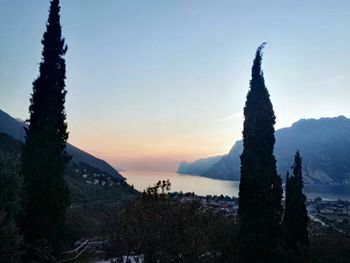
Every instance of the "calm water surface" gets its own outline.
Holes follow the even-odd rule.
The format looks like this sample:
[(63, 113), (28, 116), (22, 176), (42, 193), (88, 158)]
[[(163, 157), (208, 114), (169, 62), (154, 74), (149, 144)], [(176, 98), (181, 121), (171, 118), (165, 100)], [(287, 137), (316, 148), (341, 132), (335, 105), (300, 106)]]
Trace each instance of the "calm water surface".
[[(238, 196), (239, 186), (239, 182), (212, 179), (198, 176), (186, 175), (181, 175), (174, 172), (161, 172), (139, 171), (125, 171), (121, 174), (127, 178), (127, 182), (138, 190), (142, 191), (149, 186), (152, 186), (160, 180), (164, 180), (169, 179), (171, 183), (171, 192), (193, 192), (199, 195), (217, 195)], [(308, 198), (315, 198), (319, 196), (327, 200), (335, 200), (337, 199), (350, 200), (350, 185), (346, 186), (330, 186), (306, 185), (304, 190)]]

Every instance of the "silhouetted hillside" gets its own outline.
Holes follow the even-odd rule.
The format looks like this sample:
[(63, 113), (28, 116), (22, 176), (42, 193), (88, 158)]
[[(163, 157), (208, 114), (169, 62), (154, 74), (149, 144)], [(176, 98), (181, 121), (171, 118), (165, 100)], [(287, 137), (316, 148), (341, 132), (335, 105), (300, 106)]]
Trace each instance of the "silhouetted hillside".
[(219, 161), (220, 161), (223, 156), (215, 156), (213, 157), (212, 157), (200, 159), (190, 163), (186, 162), (181, 162), (177, 171), (177, 173), (184, 174), (190, 174), (197, 175), (202, 174), (207, 171), (215, 164)]
[[(113, 167), (106, 162), (70, 144), (67, 144), (67, 152), (73, 157), (71, 162), (78, 164), (81, 163), (86, 163), (93, 167), (97, 168), (102, 171), (116, 177), (123, 178)], [(4, 111), (0, 110), (0, 133), (4, 133), (9, 135), (15, 139), (20, 141), (24, 140), (25, 133), (24, 128), (26, 124), (12, 117)]]
[[(132, 198), (138, 193), (124, 181), (118, 177), (112, 176), (108, 173), (102, 171), (95, 167), (81, 161), (79, 164), (71, 162), (67, 165), (65, 178), (68, 183), (71, 193), (72, 203), (76, 205), (81, 204), (88, 204), (91, 206), (97, 203), (114, 203), (126, 199)], [(0, 133), (0, 153), (11, 153), (20, 158), (22, 144), (21, 142), (4, 133)]]

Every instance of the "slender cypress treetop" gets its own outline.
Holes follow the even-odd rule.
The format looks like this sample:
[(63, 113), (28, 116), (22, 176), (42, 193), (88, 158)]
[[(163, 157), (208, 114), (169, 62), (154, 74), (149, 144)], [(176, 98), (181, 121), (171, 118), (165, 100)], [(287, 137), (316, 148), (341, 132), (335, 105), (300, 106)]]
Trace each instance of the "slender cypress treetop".
[(52, 247), (58, 249), (62, 243), (66, 208), (69, 203), (69, 193), (64, 178), (65, 166), (69, 158), (65, 150), (68, 136), (65, 109), (64, 105), (66, 93), (65, 84), (65, 61), (63, 57), (67, 51), (67, 47), (61, 33), (59, 0), (52, 0), (51, 2), (48, 20), (42, 42), (43, 46), (39, 77), (33, 82), (33, 91), (29, 109), (30, 114), (29, 125), (26, 134), (22, 157), (25, 195), (25, 216), (23, 222), (23, 227), (26, 241), (31, 244), (40, 239), (46, 239)]
[(285, 216), (284, 214), (285, 234), (285, 239), (287, 248), (293, 250), (298, 253), (304, 252), (302, 250), (308, 246), (309, 242), (307, 226), (308, 224), (308, 216), (306, 207), (305, 203), (306, 201), (306, 197), (303, 193), (302, 159), (298, 150), (295, 155), (293, 169), (293, 175), (287, 180), (286, 185)]
[(283, 262), (283, 255), (281, 219), (282, 209), (281, 203), (282, 193), (281, 180), (276, 171), (276, 161), (273, 154), (275, 141), (274, 132), (275, 117), (272, 104), (270, 100), (268, 91), (265, 85), (264, 76), (261, 68), (262, 58), (262, 53), (265, 43), (263, 43), (257, 50), (252, 68), (252, 77), (250, 83), (250, 89), (248, 93), (244, 113), (245, 117), (243, 135), (243, 144), (244, 148), (241, 157), (241, 175), (240, 184), (238, 217), (239, 215), (238, 258), (239, 262)]
[(302, 170), (302, 159), (299, 151), (297, 151), (294, 158), (293, 173), (293, 177), (295, 178), (299, 193), (302, 194), (302, 188), (304, 187), (303, 183)]

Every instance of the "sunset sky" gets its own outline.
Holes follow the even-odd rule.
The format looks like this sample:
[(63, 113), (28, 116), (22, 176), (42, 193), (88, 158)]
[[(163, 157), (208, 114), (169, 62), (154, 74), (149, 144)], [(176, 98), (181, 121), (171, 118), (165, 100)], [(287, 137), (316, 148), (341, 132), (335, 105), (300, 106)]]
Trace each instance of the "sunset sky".
[[(127, 169), (175, 171), (180, 160), (189, 161), (199, 158), (226, 153), (241, 136), (243, 119), (242, 111), (249, 85), (250, 69), (256, 48), (263, 42), (268, 42), (264, 54), (263, 67), (266, 81), (277, 118), (276, 128), (289, 126), (300, 118), (316, 118), (343, 115), (350, 117), (350, 0), (271, 1), (227, 0), (61, 0), (61, 22), (68, 47), (66, 58), (67, 72), (67, 118), (70, 134), (69, 142), (80, 148), (108, 161), (115, 166)], [(33, 80), (38, 76), (42, 47), (41, 40), (48, 14), (49, 0), (0, 0), (0, 108), (11, 115), (23, 119), (28, 118), (28, 109)]]

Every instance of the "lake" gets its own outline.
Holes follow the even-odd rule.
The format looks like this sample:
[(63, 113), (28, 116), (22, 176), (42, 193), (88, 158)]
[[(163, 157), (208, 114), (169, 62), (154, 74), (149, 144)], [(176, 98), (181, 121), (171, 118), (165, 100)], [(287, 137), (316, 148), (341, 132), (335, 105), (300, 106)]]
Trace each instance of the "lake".
[[(134, 185), (135, 189), (141, 191), (148, 187), (153, 185), (160, 180), (164, 180), (169, 179), (171, 183), (171, 192), (193, 192), (198, 195), (217, 195), (238, 196), (239, 188), (239, 182), (213, 179), (198, 176), (188, 175), (181, 175), (174, 172), (161, 172), (139, 171), (122, 171), (122, 175), (127, 178), (127, 182), (131, 185)], [(308, 198), (313, 199), (317, 197), (320, 197), (326, 200), (338, 200), (336, 199), (350, 200), (350, 185), (343, 186), (313, 185), (305, 185), (304, 191)]]

